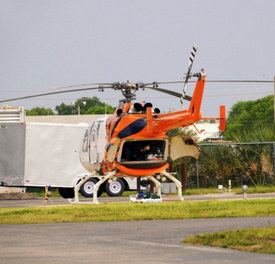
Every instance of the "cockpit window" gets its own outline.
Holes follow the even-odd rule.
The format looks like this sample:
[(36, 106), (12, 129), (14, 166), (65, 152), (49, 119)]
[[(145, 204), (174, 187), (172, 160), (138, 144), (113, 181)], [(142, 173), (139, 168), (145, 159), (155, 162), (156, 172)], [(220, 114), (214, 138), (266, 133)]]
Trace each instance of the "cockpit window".
[(82, 152), (88, 152), (88, 147), (89, 143), (88, 136), (88, 129), (87, 129), (84, 136), (82, 144)]

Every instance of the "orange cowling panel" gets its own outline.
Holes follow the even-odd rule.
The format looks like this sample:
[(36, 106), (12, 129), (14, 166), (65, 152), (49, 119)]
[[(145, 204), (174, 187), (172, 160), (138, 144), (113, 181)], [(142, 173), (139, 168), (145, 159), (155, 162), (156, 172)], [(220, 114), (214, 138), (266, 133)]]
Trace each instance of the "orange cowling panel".
[(133, 177), (145, 176), (149, 175), (153, 175), (161, 172), (165, 170), (169, 167), (169, 164), (166, 164), (162, 166), (157, 168), (147, 169), (134, 169), (128, 168), (122, 165), (120, 165), (115, 161), (113, 162), (116, 168), (123, 173), (128, 174), (126, 175), (130, 175)]

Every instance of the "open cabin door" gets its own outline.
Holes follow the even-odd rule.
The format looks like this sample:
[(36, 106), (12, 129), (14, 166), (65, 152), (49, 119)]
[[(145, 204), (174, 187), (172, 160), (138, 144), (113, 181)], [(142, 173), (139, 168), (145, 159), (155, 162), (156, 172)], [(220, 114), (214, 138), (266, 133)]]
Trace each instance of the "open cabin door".
[(178, 135), (172, 138), (171, 137), (170, 148), (170, 156), (172, 160), (176, 160), (180, 158), (189, 156), (198, 159), (198, 157), (199, 151), (197, 146), (193, 139), (190, 136), (186, 135)]
[(114, 161), (118, 148), (119, 147), (120, 139), (118, 139), (115, 143), (110, 145), (107, 151), (107, 153), (106, 160), (111, 163)]

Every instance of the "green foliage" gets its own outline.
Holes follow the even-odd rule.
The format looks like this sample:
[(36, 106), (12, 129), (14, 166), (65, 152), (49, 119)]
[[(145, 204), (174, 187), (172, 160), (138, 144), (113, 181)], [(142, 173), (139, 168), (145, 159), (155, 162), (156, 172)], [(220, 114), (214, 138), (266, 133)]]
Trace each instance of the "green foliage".
[[(248, 144), (246, 145), (236, 145), (234, 148), (234, 153), (235, 157), (232, 161), (235, 167), (235, 171), (239, 171), (239, 175), (245, 174), (248, 178), (255, 186), (259, 185), (261, 186), (267, 184), (275, 184), (274, 173), (274, 144)], [(238, 131), (231, 134), (231, 137), (234, 142), (275, 142), (275, 127), (258, 127), (252, 130)]]
[(229, 146), (214, 146), (211, 145), (207, 146), (200, 146), (199, 165), (199, 175), (201, 175), (201, 180), (204, 187), (214, 186), (218, 186), (218, 184), (222, 184), (233, 178), (236, 174), (236, 168), (234, 160), (235, 156), (233, 149)]
[(36, 107), (34, 108), (30, 109), (32, 110), (27, 110), (26, 108), (25, 112), (26, 110), (26, 115), (29, 116), (47, 115), (54, 115), (54, 113), (51, 108)]
[(71, 105), (67, 105), (63, 103), (61, 105), (57, 106), (56, 106), (55, 110), (57, 111), (58, 115), (73, 115), (73, 114), (75, 111), (75, 106)]
[(87, 114), (105, 114), (105, 107), (106, 109), (106, 114), (111, 114), (115, 111), (116, 107), (112, 107), (111, 105), (104, 105), (106, 104), (102, 102), (95, 96), (91, 98), (89, 97), (83, 97), (77, 100), (75, 104), (73, 105), (67, 105), (63, 103), (55, 108), (59, 115), (73, 115), (82, 114), (80, 115)]
[[(228, 180), (232, 180), (232, 184), (240, 184), (243, 177), (247, 177), (251, 185), (258, 186), (270, 185), (275, 183), (274, 158), (274, 145), (270, 144), (233, 145), (229, 146), (200, 146), (199, 166), (200, 186), (208, 187), (220, 184), (227, 184)], [(254, 101), (240, 102), (234, 104), (229, 114), (226, 125), (227, 129), (224, 133), (224, 137), (238, 143), (249, 142), (275, 142), (274, 107), (274, 98), (272, 95)], [(191, 164), (188, 169), (189, 175), (194, 178), (195, 164)]]
[[(275, 184), (274, 157), (274, 144), (236, 144), (232, 143), (231, 145), (208, 145), (200, 146), (200, 153), (198, 163), (200, 186), (205, 188), (214, 187), (220, 184), (227, 186), (229, 180), (231, 180), (233, 186), (241, 186), (243, 177), (247, 178), (249, 185), (258, 186), (271, 186)], [(196, 182), (196, 164), (193, 162), (188, 164), (186, 170), (187, 182), (193, 181)], [(188, 184), (187, 187), (191, 187)]]
[[(99, 98), (95, 97), (89, 98), (91, 97), (83, 97), (77, 100), (76, 103), (68, 105), (64, 103), (61, 104), (56, 106), (55, 109), (58, 115), (73, 115), (82, 114), (80, 115), (89, 114), (113, 114), (117, 108), (100, 101)], [(49, 115), (55, 115), (51, 108), (35, 107), (30, 110), (26, 110), (26, 115), (28, 116)]]
[(271, 127), (275, 128), (274, 123), (274, 96), (270, 95), (263, 98), (253, 101), (239, 101), (238, 103), (234, 104), (230, 112), (226, 122), (226, 130), (223, 135), (230, 140), (232, 134), (238, 131), (242, 132), (252, 130), (259, 127)]
[(237, 131), (231, 133), (231, 137), (232, 141), (237, 142), (271, 142), (275, 141), (275, 126), (270, 126), (266, 127), (264, 126), (260, 126), (253, 129), (246, 130), (242, 131), (236, 130)]
[[(205, 188), (216, 187), (220, 184), (227, 186), (230, 179), (233, 186), (241, 186), (243, 177), (248, 179), (249, 185), (258, 186), (270, 186), (275, 184), (274, 155), (274, 144), (249, 144), (233, 145), (207, 145), (199, 146), (200, 151), (198, 163), (199, 186)], [(275, 142), (275, 129), (272, 127), (259, 127), (252, 130), (248, 130), (241, 132), (232, 133), (231, 136), (234, 142)], [(174, 172), (177, 172), (177, 178), (181, 179), (181, 163), (185, 163), (186, 188), (195, 188), (197, 185), (197, 170), (195, 158), (185, 157), (172, 162)], [(177, 130), (173, 130), (168, 133), (169, 137), (179, 134), (183, 134), (182, 130), (178, 129)]]

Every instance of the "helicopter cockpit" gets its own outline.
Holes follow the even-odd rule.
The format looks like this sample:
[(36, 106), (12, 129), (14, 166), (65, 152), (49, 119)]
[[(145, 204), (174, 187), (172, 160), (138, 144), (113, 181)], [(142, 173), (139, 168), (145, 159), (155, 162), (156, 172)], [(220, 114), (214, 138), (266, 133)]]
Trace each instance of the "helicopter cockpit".
[(161, 166), (166, 163), (167, 158), (168, 154), (168, 139), (146, 139), (140, 140), (134, 139), (136, 140), (126, 140), (123, 142), (119, 151), (117, 160), (119, 164), (123, 165), (129, 168), (141, 168), (145, 167), (155, 168)]

